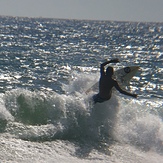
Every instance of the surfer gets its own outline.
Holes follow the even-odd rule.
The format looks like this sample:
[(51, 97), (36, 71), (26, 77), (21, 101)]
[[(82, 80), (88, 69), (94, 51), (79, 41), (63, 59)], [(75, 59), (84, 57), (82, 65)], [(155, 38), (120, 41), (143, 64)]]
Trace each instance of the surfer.
[(101, 64), (100, 71), (101, 76), (99, 82), (99, 93), (93, 96), (93, 99), (96, 104), (97, 102), (101, 103), (110, 99), (112, 94), (112, 88), (114, 87), (121, 93), (125, 95), (131, 96), (135, 98), (137, 97), (137, 94), (134, 94), (127, 92), (120, 88), (120, 87), (117, 81), (112, 78), (112, 77), (114, 73), (114, 71), (112, 67), (108, 66), (105, 72), (105, 70), (104, 70), (106, 65), (110, 63), (117, 63), (120, 61), (117, 59), (113, 59), (109, 61), (107, 61)]

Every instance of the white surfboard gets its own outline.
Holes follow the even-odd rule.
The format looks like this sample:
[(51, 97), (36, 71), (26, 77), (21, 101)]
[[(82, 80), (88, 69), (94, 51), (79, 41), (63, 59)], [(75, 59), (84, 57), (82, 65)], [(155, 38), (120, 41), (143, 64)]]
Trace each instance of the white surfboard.
[[(130, 81), (137, 72), (139, 68), (139, 66), (129, 66), (131, 67), (126, 67), (119, 69), (114, 72), (113, 78), (117, 80), (119, 84), (123, 86), (127, 86), (128, 85)], [(96, 82), (93, 86), (86, 90), (85, 93), (88, 94), (89, 92), (94, 90), (98, 88), (99, 82)]]

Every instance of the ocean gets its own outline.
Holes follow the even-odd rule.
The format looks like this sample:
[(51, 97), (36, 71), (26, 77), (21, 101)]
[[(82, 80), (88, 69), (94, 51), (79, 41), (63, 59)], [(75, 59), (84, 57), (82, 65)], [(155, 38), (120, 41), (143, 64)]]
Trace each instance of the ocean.
[[(0, 130), (0, 162), (7, 163), (80, 163), (161, 163), (163, 159), (163, 66), (163, 23), (101, 21), (36, 18), (11, 17), (1, 16), (0, 21)], [(114, 90), (112, 97), (108, 102), (93, 104), (92, 97), (98, 90), (86, 94), (85, 91), (98, 81), (100, 76), (99, 69), (101, 63), (112, 58), (118, 58), (121, 63), (114, 64), (110, 64), (115, 70), (127, 66), (138, 66), (141, 68), (125, 88), (128, 92), (138, 93), (137, 99), (123, 95)]]

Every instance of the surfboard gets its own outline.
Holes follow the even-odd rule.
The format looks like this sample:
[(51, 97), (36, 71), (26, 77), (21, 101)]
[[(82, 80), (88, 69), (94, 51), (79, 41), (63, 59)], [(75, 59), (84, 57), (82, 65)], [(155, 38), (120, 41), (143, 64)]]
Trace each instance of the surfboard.
[[(129, 66), (131, 67), (126, 67), (119, 69), (114, 72), (113, 78), (118, 81), (118, 82), (120, 85), (125, 86), (129, 85), (130, 80), (134, 77), (140, 67), (138, 66)], [(98, 88), (99, 82), (96, 82), (96, 83), (84, 92), (87, 94), (89, 93), (89, 92), (94, 90)]]

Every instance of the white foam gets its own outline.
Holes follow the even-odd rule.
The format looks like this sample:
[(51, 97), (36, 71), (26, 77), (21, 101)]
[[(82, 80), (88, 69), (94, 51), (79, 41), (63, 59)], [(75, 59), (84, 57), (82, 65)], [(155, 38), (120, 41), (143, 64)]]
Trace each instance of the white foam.
[(120, 105), (119, 112), (117, 115), (117, 122), (114, 130), (114, 134), (118, 141), (140, 147), (147, 150), (154, 148), (156, 150), (163, 150), (163, 146), (158, 143), (159, 142), (163, 142), (163, 137), (161, 136), (163, 132), (163, 123), (161, 118), (159, 114), (155, 108), (151, 108), (153, 107), (145, 104), (147, 103), (141, 103), (135, 100), (136, 101), (130, 101), (126, 100), (124, 101), (120, 100)]
[(4, 94), (0, 94), (0, 120), (4, 120), (11, 121), (9, 120), (13, 121), (14, 119), (14, 118), (6, 108), (5, 105), (3, 98)]

